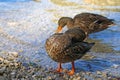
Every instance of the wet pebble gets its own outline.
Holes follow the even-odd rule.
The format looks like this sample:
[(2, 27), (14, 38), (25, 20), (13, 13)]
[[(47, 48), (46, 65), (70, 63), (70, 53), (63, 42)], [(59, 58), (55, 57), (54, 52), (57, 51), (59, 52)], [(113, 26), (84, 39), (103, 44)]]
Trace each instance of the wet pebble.
[(102, 71), (102, 76), (105, 78), (107, 78), (107, 73), (103, 72)]
[(3, 74), (6, 69), (6, 67), (1, 67), (0, 70), (0, 74)]
[(16, 76), (16, 70), (13, 70), (10, 75), (11, 75), (12, 78), (15, 78)]
[(0, 59), (1, 62), (4, 60), (1, 56)]
[(85, 72), (87, 73), (85, 74), (90, 76), (91, 73), (89, 72)]
[(95, 72), (99, 75), (101, 75), (103, 73), (100, 71)]
[(47, 79), (50, 80), (53, 78), (50, 76), (48, 76)]
[(81, 80), (88, 80), (86, 78), (82, 78)]
[(7, 80), (4, 76), (0, 76), (0, 80)]
[(18, 52), (10, 52), (8, 53), (15, 57), (18, 57)]
[(5, 59), (3, 63), (7, 65), (9, 65), (10, 61), (6, 60)]
[(116, 68), (118, 68), (120, 66), (115, 64), (111, 67)]
[(76, 80), (80, 80), (81, 78), (79, 75), (76, 79)]
[(96, 78), (96, 80), (103, 80), (100, 78)]

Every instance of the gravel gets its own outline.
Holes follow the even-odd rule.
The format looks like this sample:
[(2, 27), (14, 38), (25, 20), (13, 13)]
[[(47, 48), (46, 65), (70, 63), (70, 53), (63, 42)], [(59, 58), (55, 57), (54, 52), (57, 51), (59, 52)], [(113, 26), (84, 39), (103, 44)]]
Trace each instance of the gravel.
[[(46, 68), (36, 64), (32, 63), (20, 62), (19, 59), (20, 57), (21, 59), (20, 54), (19, 56), (17, 52), (1, 52), (5, 55), (1, 56), (0, 54), (0, 80), (120, 80), (120, 78), (115, 77), (110, 75), (108, 75), (108, 73), (103, 72), (99, 71), (93, 72), (85, 71), (81, 71), (76, 73), (72, 76), (70, 76), (65, 73), (56, 73), (55, 74), (54, 69), (50, 68)], [(8, 56), (5, 56), (6, 55)]]

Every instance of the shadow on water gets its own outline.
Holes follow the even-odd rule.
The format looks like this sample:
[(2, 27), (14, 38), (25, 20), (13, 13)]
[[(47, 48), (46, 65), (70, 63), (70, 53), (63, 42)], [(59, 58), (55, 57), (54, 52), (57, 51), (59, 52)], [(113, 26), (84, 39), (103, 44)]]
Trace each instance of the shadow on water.
[(95, 52), (99, 53), (97, 52), (108, 53), (115, 52), (115, 51), (111, 46), (111, 45), (103, 43), (102, 44), (102, 40), (98, 40), (93, 38), (89, 38), (85, 41), (90, 42), (95, 42), (95, 44), (91, 50), (91, 51)]
[(120, 52), (120, 46), (119, 48), (120, 44), (119, 45), (120, 41), (120, 36), (119, 38), (120, 32), (118, 31), (106, 30), (98, 33), (92, 34), (91, 33), (90, 37), (92, 40), (89, 39), (88, 41), (91, 40), (89, 41), (94, 41), (98, 44), (96, 44), (96, 48), (97, 50), (101, 49), (101, 51), (104, 51), (108, 52), (106, 51), (111, 52)]

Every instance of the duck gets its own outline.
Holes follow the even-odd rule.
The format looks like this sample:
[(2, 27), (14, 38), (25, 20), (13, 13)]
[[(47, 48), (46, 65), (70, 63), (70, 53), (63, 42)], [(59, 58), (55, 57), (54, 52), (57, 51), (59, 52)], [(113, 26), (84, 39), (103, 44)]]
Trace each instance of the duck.
[(48, 38), (47, 39), (45, 44), (45, 48), (48, 55), (51, 59), (58, 63), (58, 66), (56, 70), (57, 72), (61, 72), (63, 71), (62, 66), (63, 63), (66, 63), (71, 62), (72, 66), (72, 67), (71, 71), (66, 72), (69, 74), (67, 75), (73, 75), (75, 72), (75, 68), (74, 61), (79, 59), (87, 53), (92, 47), (95, 43), (93, 43), (83, 42), (83, 41), (86, 37), (85, 32), (79, 28), (77, 26), (76, 28), (72, 28), (63, 33), (55, 33)]
[(67, 27), (68, 29), (76, 27), (80, 27), (85, 33), (87, 35), (91, 34), (92, 33), (98, 32), (106, 29), (110, 26), (112, 26), (116, 24), (112, 21), (115, 21), (113, 19), (109, 19), (106, 17), (98, 14), (92, 13), (84, 12), (76, 15), (75, 15), (73, 19), (70, 17), (61, 17), (58, 21), (58, 26), (56, 32), (57, 33), (59, 33), (62, 29), (63, 27), (67, 25)]

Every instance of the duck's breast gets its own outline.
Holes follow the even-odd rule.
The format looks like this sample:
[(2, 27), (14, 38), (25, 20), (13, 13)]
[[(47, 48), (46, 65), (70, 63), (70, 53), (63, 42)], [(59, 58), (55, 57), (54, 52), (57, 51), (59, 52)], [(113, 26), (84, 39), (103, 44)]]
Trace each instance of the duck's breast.
[(53, 60), (59, 62), (62, 58), (64, 54), (61, 54), (61, 51), (62, 53), (64, 49), (71, 44), (71, 41), (69, 37), (64, 35), (61, 35), (55, 34), (51, 36), (46, 40), (46, 42), (45, 47), (48, 54)]

